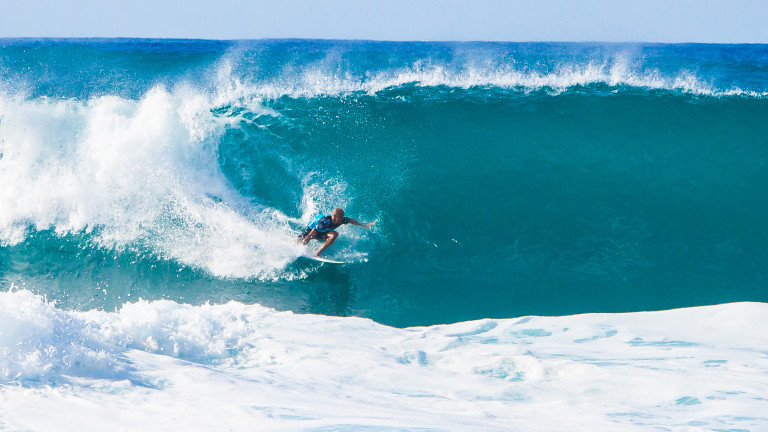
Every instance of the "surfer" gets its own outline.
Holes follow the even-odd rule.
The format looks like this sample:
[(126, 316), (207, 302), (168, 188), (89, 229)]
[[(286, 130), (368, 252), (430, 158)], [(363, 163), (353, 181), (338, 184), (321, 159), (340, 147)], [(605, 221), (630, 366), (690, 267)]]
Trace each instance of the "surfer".
[(330, 215), (319, 215), (307, 226), (299, 237), (299, 240), (305, 245), (313, 239), (325, 242), (317, 252), (315, 256), (320, 257), (321, 253), (331, 245), (337, 239), (338, 233), (334, 230), (344, 224), (351, 224), (368, 229), (374, 225), (376, 221), (365, 224), (359, 222), (352, 218), (345, 217), (344, 210), (336, 207)]

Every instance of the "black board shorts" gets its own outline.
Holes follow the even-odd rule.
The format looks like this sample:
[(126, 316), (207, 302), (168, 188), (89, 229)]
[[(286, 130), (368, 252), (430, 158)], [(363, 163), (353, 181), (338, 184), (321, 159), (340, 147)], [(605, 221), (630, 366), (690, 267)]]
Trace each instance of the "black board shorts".
[[(320, 241), (324, 241), (327, 240), (327, 236), (330, 231), (326, 232), (320, 232), (316, 231), (314, 236), (308, 240), (314, 239)], [(299, 237), (300, 240), (302, 240), (311, 232), (313, 228), (306, 228)]]

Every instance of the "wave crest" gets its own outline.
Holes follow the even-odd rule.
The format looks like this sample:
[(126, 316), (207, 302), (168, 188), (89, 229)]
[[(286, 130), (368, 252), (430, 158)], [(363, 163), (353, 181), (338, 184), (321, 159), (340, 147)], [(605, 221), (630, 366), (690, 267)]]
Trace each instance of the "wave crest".
[(627, 89), (658, 90), (698, 96), (721, 97), (735, 96), (751, 98), (768, 98), (768, 92), (731, 86), (724, 88), (686, 68), (666, 73), (659, 69), (642, 67), (623, 57), (579, 62), (565, 62), (544, 67), (506, 62), (466, 59), (444, 62), (421, 59), (406, 65), (359, 71), (354, 70), (338, 59), (331, 61), (326, 59), (300, 67), (287, 67), (267, 78), (247, 79), (248, 71), (238, 70), (239, 59), (225, 56), (219, 65), (216, 77), (220, 85), (224, 83), (241, 96), (275, 99), (285, 96), (300, 98), (335, 96), (360, 93), (372, 96), (405, 86), (429, 87), (444, 87), (455, 89), (490, 88), (525, 93), (543, 91), (556, 95), (571, 89), (595, 86), (607, 86), (616, 91)]
[(218, 139), (233, 119), (215, 116), (211, 111), (216, 102), (213, 97), (182, 88), (170, 92), (157, 86), (136, 102), (110, 95), (85, 101), (41, 99), (27, 100), (20, 97), (0, 97), (0, 182), (6, 186), (0, 190), (0, 242), (9, 246), (24, 241), (30, 230), (51, 230), (60, 236), (76, 233), (89, 233), (98, 246), (114, 249), (134, 249), (202, 269), (218, 276), (273, 278), (298, 254), (292, 244), (288, 217), (275, 209), (249, 201), (232, 188), (217, 161)]

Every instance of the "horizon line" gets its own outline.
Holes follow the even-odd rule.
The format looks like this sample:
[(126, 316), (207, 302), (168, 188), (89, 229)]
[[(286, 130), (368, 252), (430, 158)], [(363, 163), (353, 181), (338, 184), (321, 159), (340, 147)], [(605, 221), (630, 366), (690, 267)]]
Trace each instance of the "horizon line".
[(768, 45), (768, 42), (713, 42), (691, 41), (640, 41), (584, 40), (476, 40), (472, 39), (460, 40), (434, 40), (430, 39), (418, 40), (364, 39), (324, 38), (280, 37), (248, 38), (224, 38), (220, 39), (212, 38), (178, 37), (91, 36), (0, 36), (0, 41), (12, 40), (31, 41), (116, 41), (127, 40), (193, 42), (233, 42), (256, 41), (304, 41), (337, 42), (384, 43), (454, 43), (458, 44), (485, 43), (494, 44), (517, 43), (550, 43), (573, 44), (637, 44), (660, 45)]

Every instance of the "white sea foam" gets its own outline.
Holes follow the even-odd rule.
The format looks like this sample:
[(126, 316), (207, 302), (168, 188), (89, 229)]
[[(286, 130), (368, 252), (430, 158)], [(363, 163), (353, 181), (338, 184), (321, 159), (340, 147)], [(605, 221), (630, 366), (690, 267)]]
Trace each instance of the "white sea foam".
[(765, 354), (767, 304), (741, 303), (659, 312), (484, 320), (421, 328), (393, 329), (365, 319), (299, 315), (233, 302), (222, 305), (189, 306), (168, 301), (127, 303), (118, 312), (76, 312), (61, 310), (26, 291), (0, 292), (0, 425), (9, 430), (236, 430), (463, 430), (561, 431), (565, 429), (597, 431), (669, 430), (674, 431), (764, 430), (768, 425), (763, 392), (768, 384), (768, 360)]
[(594, 85), (605, 85), (609, 87), (654, 90), (667, 90), (687, 94), (712, 97), (737, 96), (756, 98), (768, 97), (768, 91), (759, 91), (735, 87), (719, 88), (690, 70), (682, 69), (672, 73), (665, 73), (653, 68), (640, 68), (629, 59), (622, 56), (605, 60), (597, 60), (578, 63), (566, 63), (543, 70), (539, 70), (522, 65), (491, 63), (460, 58), (452, 62), (436, 62), (420, 60), (407, 66), (386, 68), (361, 75), (356, 75), (327, 59), (295, 69), (289, 68), (267, 82), (247, 82), (234, 73), (233, 59), (227, 56), (220, 63), (217, 73), (217, 81), (220, 85), (224, 83), (241, 97), (275, 99), (283, 96), (302, 97), (335, 96), (354, 93), (377, 94), (383, 91), (409, 85), (424, 87), (443, 87), (465, 89), (476, 87), (487, 87), (527, 92), (544, 90), (556, 94), (578, 87)]
[(203, 269), (220, 276), (272, 278), (299, 253), (292, 241), (288, 217), (275, 209), (248, 202), (230, 186), (217, 161), (218, 140), (230, 120), (215, 116), (210, 111), (220, 103), (221, 94), (206, 95), (181, 86), (172, 92), (157, 86), (137, 101), (112, 96), (98, 97), (86, 101), (41, 99), (31, 100), (16, 96), (0, 96), (0, 184), (0, 242), (11, 245), (23, 241), (30, 230), (53, 230), (58, 234), (91, 233), (99, 245), (112, 249), (145, 248), (158, 256)]
[[(668, 90), (697, 95), (716, 96), (738, 96), (761, 97), (768, 96), (767, 92), (748, 91), (736, 88), (725, 90), (718, 89), (686, 70), (681, 71), (672, 76), (666, 76), (657, 70), (641, 71), (631, 69), (626, 62), (592, 62), (582, 65), (564, 65), (546, 73), (532, 70), (518, 70), (513, 67), (487, 68), (470, 65), (458, 70), (451, 67), (418, 64), (411, 68), (380, 75), (363, 86), (362, 90), (373, 93), (386, 89), (407, 84), (415, 84), (421, 86), (444, 86), (458, 88), (483, 87), (496, 87), (504, 89), (517, 89), (525, 91), (549, 90), (561, 92), (572, 88), (600, 84), (616, 87), (626, 87), (656, 90)], [(332, 91), (339, 85), (334, 85)]]

